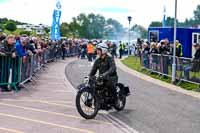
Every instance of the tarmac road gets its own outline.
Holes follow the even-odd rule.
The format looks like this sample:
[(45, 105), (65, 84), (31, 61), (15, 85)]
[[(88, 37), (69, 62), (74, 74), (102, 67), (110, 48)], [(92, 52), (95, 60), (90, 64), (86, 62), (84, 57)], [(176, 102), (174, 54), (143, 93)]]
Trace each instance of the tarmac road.
[[(129, 74), (118, 68), (119, 81), (126, 84), (126, 85), (130, 86), (132, 94), (127, 100), (127, 105), (125, 110), (121, 112), (112, 111), (108, 113), (117, 118), (141, 133), (200, 133), (200, 100), (193, 97), (182, 94), (159, 86), (140, 79), (130, 74)], [(66, 68), (66, 75), (68, 79), (72, 84), (75, 87), (82, 82), (84, 76), (87, 76), (91, 68), (92, 64), (87, 62), (86, 60), (79, 60), (69, 64)]]

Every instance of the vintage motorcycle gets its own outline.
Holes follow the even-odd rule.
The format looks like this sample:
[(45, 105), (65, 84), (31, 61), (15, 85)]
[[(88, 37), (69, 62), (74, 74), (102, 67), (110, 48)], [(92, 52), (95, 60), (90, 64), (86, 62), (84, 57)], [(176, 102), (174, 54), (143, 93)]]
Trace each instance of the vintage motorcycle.
[(130, 91), (128, 86), (127, 88), (124, 84), (120, 83), (116, 84), (115, 95), (113, 95), (113, 92), (108, 89), (104, 87), (104, 81), (102, 78), (98, 77), (98, 78), (94, 76), (94, 77), (91, 78), (87, 77), (84, 78), (84, 82), (77, 87), (78, 91), (77, 95), (76, 96), (76, 107), (79, 113), (83, 118), (87, 119), (91, 119), (95, 118), (98, 113), (99, 110), (106, 110), (106, 111), (110, 110), (114, 108), (115, 110), (120, 111), (124, 109), (126, 104), (126, 97), (130, 95)]

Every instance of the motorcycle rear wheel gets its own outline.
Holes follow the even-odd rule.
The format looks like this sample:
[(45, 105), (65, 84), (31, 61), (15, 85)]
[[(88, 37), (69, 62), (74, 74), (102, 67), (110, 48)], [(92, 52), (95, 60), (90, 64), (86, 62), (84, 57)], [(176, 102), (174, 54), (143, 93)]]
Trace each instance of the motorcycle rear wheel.
[(126, 97), (123, 92), (123, 90), (119, 87), (117, 86), (116, 90), (117, 92), (117, 98), (115, 102), (114, 109), (118, 111), (120, 111), (124, 110), (126, 103)]

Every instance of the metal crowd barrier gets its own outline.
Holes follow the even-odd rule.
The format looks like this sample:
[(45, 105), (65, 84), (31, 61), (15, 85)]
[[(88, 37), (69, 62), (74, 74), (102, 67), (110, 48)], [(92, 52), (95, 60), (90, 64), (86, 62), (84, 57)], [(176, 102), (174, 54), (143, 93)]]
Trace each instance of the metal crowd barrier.
[(26, 60), (23, 61), (22, 59), (21, 72), (21, 80), (20, 85), (22, 85), (30, 80), (31, 80), (32, 76), (31, 78), (33, 71), (33, 62), (32, 64), (33, 60), (33, 56), (28, 56), (27, 55)]
[[(163, 76), (166, 76), (171, 77), (172, 73), (172, 70), (173, 56), (169, 55), (153, 54), (146, 54), (142, 53), (141, 56), (141, 63), (142, 67), (148, 70), (148, 71), (157, 73)], [(200, 60), (194, 60), (190, 58), (178, 57), (176, 57), (176, 79), (180, 81), (184, 81), (193, 83), (198, 84), (200, 85)]]
[(197, 60), (188, 58), (184, 58), (180, 57), (182, 58), (177, 58), (177, 62), (178, 66), (177, 76), (178, 76), (180, 80), (184, 81), (188, 81), (196, 83), (199, 83), (200, 85), (200, 60)]
[(0, 67), (0, 87), (3, 88), (15, 89), (17, 92), (17, 86), (20, 82), (20, 75), (21, 61), (20, 57), (13, 58), (9, 56), (2, 56), (1, 54), (0, 59), (1, 64)]
[[(0, 59), (1, 63), (0, 68), (0, 88), (4, 88), (6, 87), (16, 91), (18, 91), (18, 86), (21, 86), (27, 89), (26, 85), (24, 84), (30, 81), (36, 83), (35, 79), (32, 77), (34, 77), (38, 78), (37, 73), (43, 71), (47, 66), (45, 65), (49, 62), (47, 61), (53, 61), (59, 57), (61, 57), (61, 50), (59, 49), (51, 48), (47, 49), (43, 49), (43, 51), (37, 54), (26, 56), (26, 59), (23, 59), (19, 57), (13, 58), (12, 58), (8, 56), (1, 56), (0, 54)], [(78, 51), (79, 50), (75, 48), (77, 47), (72, 47), (69, 52), (68, 55), (73, 56), (77, 55)]]
[(20, 85), (21, 85), (26, 88), (26, 87), (23, 85), (29, 81), (34, 81), (32, 82), (36, 81), (32, 78), (35, 77), (37, 78), (37, 72), (41, 72), (39, 71), (44, 70), (45, 64), (47, 64), (47, 61), (53, 58), (51, 54), (53, 54), (48, 49), (44, 49), (43, 52), (41, 52), (37, 54), (29, 56), (26, 57), (26, 61), (24, 62), (22, 62), (21, 73), (21, 80)]
[(49, 62), (50, 61), (54, 61), (55, 57), (56, 48), (55, 50), (55, 48), (51, 46), (51, 47), (48, 48), (48, 54), (47, 58), (48, 56), (47, 61)]
[[(59, 60), (62, 56), (63, 52), (61, 48), (59, 47), (51, 47), (53, 46), (49, 47), (47, 51), (48, 51), (45, 56), (47, 56), (44, 58), (46, 58), (48, 62), (53, 61), (57, 61), (58, 58)], [(65, 57), (70, 57), (77, 56), (78, 54), (78, 46), (70, 46), (66, 48), (65, 51)]]
[[(45, 70), (44, 67), (45, 69), (47, 63), (53, 61), (57, 60), (58, 57), (60, 57), (59, 49), (54, 48), (52, 47), (53, 48), (44, 49), (43, 52), (30, 56), (27, 56), (26, 58), (26, 62), (22, 62), (21, 73), (21, 80), (20, 85), (21, 85), (26, 88), (24, 84), (28, 82), (29, 81), (34, 81), (33, 78), (33, 77), (37, 76), (38, 71)], [(76, 55), (76, 53), (75, 49), (72, 49), (71, 53), (70, 51), (71, 55), (72, 56)]]
[(70, 46), (66, 48), (65, 56), (68, 57), (70, 57), (78, 55), (78, 46), (77, 45), (75, 46)]

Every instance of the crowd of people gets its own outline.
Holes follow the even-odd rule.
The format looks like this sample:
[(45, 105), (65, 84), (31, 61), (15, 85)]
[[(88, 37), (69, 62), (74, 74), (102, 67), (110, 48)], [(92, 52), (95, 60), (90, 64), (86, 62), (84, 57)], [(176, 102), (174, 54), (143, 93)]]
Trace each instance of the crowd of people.
[[(172, 55), (173, 57), (174, 49), (174, 42), (169, 42), (168, 38), (164, 39), (159, 42), (154, 42), (148, 43), (150, 42), (144, 42), (140, 43), (140, 55), (142, 58), (142, 64), (143, 64), (145, 68), (157, 70), (157, 68), (156, 68), (158, 64), (161, 65), (160, 72), (167, 75), (169, 74), (169, 66), (171, 67), (173, 60)], [(192, 45), (195, 49), (195, 53), (193, 58), (191, 62), (187, 61), (189, 60), (185, 58), (179, 58), (183, 56), (183, 48), (181, 43), (180, 43), (177, 39), (175, 43), (176, 45), (176, 63), (178, 63), (179, 67), (176, 68), (181, 70), (179, 71), (183, 71), (185, 80), (189, 80), (189, 75), (190, 71), (200, 72), (200, 44), (196, 43)], [(154, 68), (149, 68), (152, 67)], [(162, 60), (162, 64), (161, 62)]]
[[(159, 43), (155, 42), (150, 42), (152, 43), (146, 42), (145, 41), (142, 45), (142, 53), (145, 54), (152, 54), (150, 53), (156, 54), (171, 55), (173, 55), (174, 43), (175, 42), (169, 42), (169, 41), (167, 38), (162, 40)], [(182, 45), (177, 39), (176, 44), (176, 56), (178, 57), (182, 57), (183, 55), (183, 50)]]
[[(142, 62), (145, 68), (150, 68), (150, 54), (153, 63), (158, 63), (158, 58), (155, 54), (165, 55), (162, 57), (163, 62), (162, 71), (164, 74), (168, 74), (168, 64), (170, 64), (172, 60), (170, 60), (168, 56), (173, 54), (173, 42), (169, 42), (167, 38), (162, 40), (158, 43), (159, 42), (150, 42), (152, 43), (141, 41), (143, 40), (138, 40), (137, 43), (132, 45), (133, 46), (128, 47), (128, 44), (123, 43), (122, 41), (116, 42), (107, 41), (99, 40), (77, 39), (68, 39), (64, 38), (58, 41), (51, 40), (47, 38), (30, 37), (26, 35), (17, 36), (1, 34), (0, 37), (0, 57), (6, 56), (13, 59), (20, 58), (22, 59), (22, 63), (26, 63), (29, 56), (37, 55), (39, 62), (45, 61), (41, 58), (48, 58), (42, 55), (46, 51), (54, 51), (47, 55), (53, 58), (62, 57), (63, 61), (66, 56), (72, 56), (77, 55), (81, 59), (87, 58), (89, 62), (91, 62), (96, 59), (97, 55), (96, 50), (97, 45), (101, 43), (107, 44), (109, 53), (113, 58), (122, 58), (128, 48), (129, 52), (142, 57)], [(183, 50), (182, 45), (177, 39), (176, 44), (176, 57), (183, 57)], [(198, 63), (194, 63), (195, 66), (188, 66), (184, 67), (184, 72), (187, 79), (189, 76), (189, 71), (193, 70), (195, 67), (200, 66)], [(196, 53), (194, 57), (195, 60), (200, 60), (200, 44), (195, 44)], [(2, 91), (10, 91), (6, 85), (1, 85), (4, 81), (0, 78), (0, 86)], [(0, 75), (2, 78), (3, 69), (1, 66), (0, 71)], [(3, 62), (3, 58), (0, 58), (0, 61)], [(9, 71), (9, 68), (5, 70)], [(8, 80), (8, 77), (5, 78)], [(10, 72), (5, 72), (8, 73)], [(8, 75), (10, 74), (5, 74)]]
[[(18, 82), (19, 78), (18, 66), (17, 64), (21, 59), (22, 61), (22, 69), (28, 69), (25, 67), (23, 68), (23, 64), (29, 63), (30, 62), (30, 58), (29, 57), (33, 56), (37, 56), (37, 62), (39, 62), (38, 66), (39, 65), (43, 63), (46, 63), (47, 59), (45, 58), (54, 59), (61, 56), (63, 60), (66, 56), (72, 56), (77, 54), (78, 52), (78, 42), (77, 40), (69, 39), (63, 39), (59, 41), (55, 41), (45, 38), (30, 37), (26, 35), (17, 36), (11, 35), (2, 34), (1, 36), (0, 34), (0, 61), (2, 65), (0, 67), (0, 90), (3, 91), (11, 91), (13, 88), (8, 85), (9, 79), (10, 69), (12, 69), (12, 82)], [(26, 70), (21, 70), (21, 74), (25, 73)], [(20, 80), (23, 80), (22, 76)]]
[[(103, 42), (104, 41), (100, 40), (86, 40), (82, 39), (84, 40), (79, 40), (79, 54), (78, 58), (85, 59), (83, 58), (88, 58), (89, 63), (90, 62), (96, 59), (97, 55), (96, 50), (97, 45)], [(106, 41), (103, 43), (106, 43), (107, 44), (110, 55), (114, 58), (117, 58), (117, 44), (110, 41)]]
[[(152, 53), (152, 62), (154, 63), (158, 63), (159, 60), (157, 55), (155, 54), (160, 54), (165, 56), (161, 57), (163, 58), (163, 70), (162, 70), (164, 74), (168, 74), (168, 64), (170, 64), (170, 62), (168, 62), (173, 60), (169, 60), (168, 56), (173, 55), (174, 48), (173, 45), (174, 44), (173, 42), (169, 42), (169, 40), (167, 38), (162, 40), (159, 43), (155, 42), (150, 42), (152, 43), (146, 42), (142, 43), (141, 55), (143, 59), (143, 63), (146, 68), (149, 68), (150, 66), (150, 56)], [(176, 56), (178, 57), (182, 57), (183, 54), (182, 45), (177, 39), (176, 44)]]
[[(78, 55), (77, 56), (82, 59), (87, 58), (89, 62), (90, 62), (96, 59), (97, 55), (96, 50), (97, 45), (101, 43), (103, 43), (107, 44), (109, 53), (114, 58), (118, 58), (117, 51), (119, 49), (119, 58), (123, 58), (122, 57), (126, 48), (126, 45), (120, 41), (119, 43), (119, 47), (118, 47), (117, 43), (116, 43), (109, 41), (98, 40), (78, 39), (72, 39), (62, 38), (61, 40), (57, 41), (51, 40), (47, 38), (29, 37), (31, 36), (24, 35), (26, 34), (20, 36), (8, 35), (2, 34), (1, 36), (0, 34), (0, 61), (5, 63), (3, 64), (7, 64), (10, 62), (4, 62), (3, 58), (1, 58), (1, 57), (5, 57), (13, 59), (18, 60), (18, 58), (22, 60), (22, 65), (28, 62), (30, 62), (30, 58), (29, 57), (36, 55), (37, 55), (37, 59), (42, 63), (46, 63), (44, 59), (45, 58), (47, 58), (45, 52), (48, 51), (54, 51), (47, 54), (51, 58), (60, 58), (65, 59), (65, 57)], [(4, 83), (8, 83), (9, 68), (13, 68), (11, 69), (18, 69), (15, 65), (15, 68), (11, 65), (10, 67), (5, 69), (5, 65), (0, 71), (0, 77), (4, 77), (1, 74), (6, 73), (7, 76), (5, 81), (5, 76), (4, 78), (0, 78), (0, 85), (1, 91), (11, 91), (12, 89), (8, 88), (7, 84), (3, 85)], [(25, 70), (21, 70), (21, 73), (25, 73)], [(18, 74), (16, 75), (15, 73), (14, 77), (18, 76)], [(23, 69), (27, 69), (26, 67)]]

